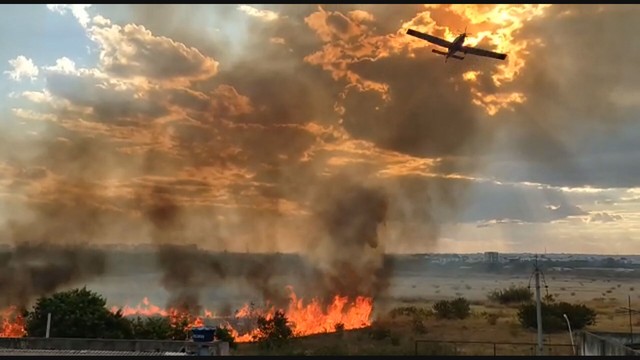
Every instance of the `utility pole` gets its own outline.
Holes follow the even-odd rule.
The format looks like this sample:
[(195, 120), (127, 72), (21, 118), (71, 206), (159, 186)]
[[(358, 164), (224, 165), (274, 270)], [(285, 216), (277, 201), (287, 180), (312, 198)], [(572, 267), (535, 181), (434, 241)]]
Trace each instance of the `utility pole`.
[(631, 302), (630, 295), (628, 295), (628, 313), (629, 319), (630, 337), (632, 341), (633, 339), (633, 331), (632, 316), (633, 310), (631, 307)]
[(46, 332), (45, 337), (48, 338), (50, 337), (51, 318), (51, 313), (48, 313), (47, 315)]
[(541, 302), (540, 279), (540, 270), (538, 266), (538, 260), (536, 255), (534, 266), (535, 286), (536, 305), (537, 325), (537, 355), (542, 357), (543, 353), (543, 342), (542, 319), (542, 307)]
[(628, 307), (622, 307), (615, 311), (617, 313), (624, 314), (624, 313), (628, 314), (629, 320), (629, 333), (630, 341), (633, 341), (633, 320), (632, 316), (639, 313), (639, 311), (632, 308), (631, 305), (631, 298), (629, 294), (628, 296)]

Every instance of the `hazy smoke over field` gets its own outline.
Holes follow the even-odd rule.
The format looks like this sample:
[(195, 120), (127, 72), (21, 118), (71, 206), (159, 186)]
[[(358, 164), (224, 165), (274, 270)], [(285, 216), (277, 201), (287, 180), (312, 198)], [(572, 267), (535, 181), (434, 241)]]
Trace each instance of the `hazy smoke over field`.
[[(547, 30), (561, 25), (556, 18), (566, 9), (533, 5), (462, 6), (375, 5), (300, 5), (257, 8), (228, 5), (137, 5), (123, 8), (97, 6), (71, 12), (54, 8), (64, 16), (75, 16), (97, 54), (97, 64), (82, 65), (67, 56), (52, 64), (41, 64), (33, 76), (43, 80), (44, 89), (35, 88), (17, 95), (24, 102), (14, 108), (12, 118), (25, 126), (6, 129), (0, 173), (5, 192), (5, 238), (19, 247), (3, 265), (0, 285), (13, 289), (0, 295), (3, 302), (20, 301), (104, 272), (104, 262), (98, 253), (83, 257), (75, 249), (88, 245), (152, 243), (157, 250), (163, 286), (170, 294), (169, 305), (193, 308), (201, 304), (201, 287), (230, 284), (249, 287), (277, 304), (287, 300), (280, 273), (295, 274), (311, 294), (382, 296), (394, 271), (384, 257), (386, 251), (428, 251), (437, 243), (442, 223), (454, 222), (465, 205), (465, 190), (471, 186), (500, 186), (474, 177), (503, 129), (514, 129), (516, 151), (496, 154), (508, 164), (513, 153), (554, 170), (553, 176), (562, 177), (562, 169), (579, 181), (580, 169), (571, 166), (573, 154), (558, 138), (577, 122), (556, 101), (566, 101), (576, 113), (584, 116), (587, 102), (600, 115), (612, 105), (588, 84), (606, 76), (566, 75), (582, 86), (562, 83), (554, 73), (575, 50), (563, 47), (564, 35)], [(472, 58), (446, 64), (423, 42), (403, 35), (408, 26), (446, 37), (471, 22), (484, 35), (477, 45), (509, 52), (508, 62)], [(261, 259), (223, 264), (180, 246), (193, 243), (210, 250), (236, 252), (302, 252), (310, 268), (298, 271)], [(33, 255), (59, 243), (69, 244), (59, 257)], [(567, 55), (538, 46), (549, 38)], [(46, 278), (35, 273), (45, 268)]]
[[(25, 219), (9, 221), (5, 227), (2, 235), (9, 240), (12, 247), (11, 251), (2, 255), (0, 262), (0, 305), (27, 305), (32, 298), (55, 291), (80, 281), (86, 281), (101, 275), (105, 270), (105, 256), (101, 251), (86, 248), (87, 239), (100, 236), (106, 231), (105, 227), (111, 220), (111, 214), (101, 209), (90, 182), (78, 178), (72, 181), (68, 178), (64, 181), (53, 185), (61, 202), (53, 204), (43, 199), (28, 202), (26, 207), (15, 206), (28, 214)], [(34, 171), (29, 176), (38, 177), (47, 176), (46, 171)], [(82, 191), (82, 196), (78, 195), (75, 191)]]

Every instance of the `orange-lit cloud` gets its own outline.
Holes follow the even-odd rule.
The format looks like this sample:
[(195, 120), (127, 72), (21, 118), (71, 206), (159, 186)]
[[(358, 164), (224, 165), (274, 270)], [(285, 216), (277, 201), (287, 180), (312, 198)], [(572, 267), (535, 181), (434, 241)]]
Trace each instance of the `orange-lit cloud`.
[[(242, 24), (250, 35), (231, 57), (224, 48), (196, 46), (203, 32), (186, 24), (179, 30), (164, 25), (172, 10), (152, 15), (149, 23), (128, 23), (97, 14), (93, 8), (54, 8), (58, 12), (73, 11), (99, 54), (96, 64), (88, 64), (69, 55), (47, 65), (36, 59), (38, 74), (32, 68), (20, 77), (38, 76), (40, 88), (20, 89), (13, 97), (12, 115), (21, 120), (26, 135), (11, 140), (28, 146), (28, 151), (14, 152), (2, 169), (4, 195), (15, 189), (27, 198), (50, 202), (77, 199), (82, 192), (91, 193), (91, 201), (107, 211), (130, 215), (144, 223), (139, 201), (152, 200), (156, 190), (180, 206), (198, 212), (198, 223), (209, 217), (226, 221), (217, 229), (226, 236), (248, 239), (286, 217), (300, 219), (301, 228), (309, 229), (319, 197), (333, 187), (332, 179), (342, 176), (363, 187), (379, 187), (388, 193), (390, 223), (405, 230), (391, 233), (411, 237), (438, 237), (437, 220), (464, 210), (460, 204), (468, 187), (499, 188), (506, 185), (475, 173), (482, 170), (484, 152), (490, 150), (502, 121), (484, 121), (487, 116), (505, 115), (504, 119), (521, 119), (530, 102), (542, 99), (532, 78), (550, 81), (549, 89), (559, 89), (552, 76), (535, 78), (543, 63), (534, 61), (532, 51), (540, 51), (552, 38), (540, 36), (538, 27), (556, 7), (545, 5), (446, 5), (370, 5), (274, 6), (272, 11), (245, 6), (231, 8), (236, 16), (256, 18)], [(467, 44), (508, 53), (507, 61), (468, 57), (464, 62), (442, 63), (442, 59), (428, 52), (433, 45), (405, 34), (409, 27), (451, 40), (466, 27), (471, 34)], [(13, 182), (20, 169), (43, 168), (47, 176)], [(563, 19), (574, 19), (582, 14), (577, 9), (558, 11)], [(423, 234), (411, 234), (417, 222), (431, 229)], [(619, 102), (632, 103), (628, 98), (611, 93)], [(249, 225), (255, 218), (267, 225)], [(534, 123), (523, 119), (517, 125)]]
[(272, 21), (278, 19), (279, 17), (277, 13), (272, 11), (258, 9), (254, 7), (247, 5), (240, 5), (237, 9), (247, 14), (254, 17), (259, 18), (265, 21)]
[(549, 5), (425, 5), (426, 9), (401, 25), (396, 33), (377, 35), (368, 23), (373, 21), (373, 15), (344, 15), (338, 12), (329, 12), (321, 8), (305, 20), (325, 43), (323, 49), (307, 57), (306, 61), (331, 72), (334, 78), (346, 80), (349, 86), (354, 86), (361, 91), (374, 90), (379, 92), (387, 99), (388, 86), (384, 83), (372, 81), (363, 77), (350, 69), (351, 65), (368, 61), (375, 61), (401, 52), (407, 49), (412, 52), (417, 49), (434, 46), (425, 41), (413, 38), (405, 34), (409, 28), (439, 36), (451, 41), (467, 26), (472, 35), (467, 38), (465, 44), (487, 48), (508, 54), (506, 63), (498, 63), (488, 75), (498, 90), (489, 93), (474, 83), (477, 78), (464, 77), (470, 84), (470, 89), (474, 97), (474, 104), (483, 107), (489, 115), (493, 115), (502, 109), (510, 109), (513, 105), (526, 100), (526, 94), (516, 91), (501, 91), (500, 87), (513, 81), (525, 65), (529, 49), (533, 44), (540, 45), (543, 40), (519, 38), (516, 34), (528, 22), (538, 17), (544, 16), (544, 11)]

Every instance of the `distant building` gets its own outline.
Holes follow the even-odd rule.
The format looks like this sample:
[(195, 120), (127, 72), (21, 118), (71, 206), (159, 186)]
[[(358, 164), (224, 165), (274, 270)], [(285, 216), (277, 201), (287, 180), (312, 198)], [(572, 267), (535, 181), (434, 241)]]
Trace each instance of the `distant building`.
[(499, 263), (499, 253), (497, 252), (485, 252), (484, 255), (484, 259), (485, 263), (495, 264)]

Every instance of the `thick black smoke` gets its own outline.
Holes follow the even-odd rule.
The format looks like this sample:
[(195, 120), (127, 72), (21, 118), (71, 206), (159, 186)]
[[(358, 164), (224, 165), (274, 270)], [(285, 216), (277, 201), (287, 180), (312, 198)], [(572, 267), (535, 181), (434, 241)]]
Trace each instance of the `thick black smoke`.
[(316, 199), (314, 214), (320, 226), (319, 241), (307, 254), (307, 258), (316, 266), (318, 280), (314, 282), (320, 291), (323, 299), (329, 300), (336, 295), (353, 297), (358, 296), (378, 297), (389, 287), (389, 279), (392, 274), (391, 264), (385, 261), (384, 246), (378, 234), (379, 228), (385, 224), (387, 218), (388, 202), (387, 194), (381, 189), (360, 184), (346, 177), (339, 176), (328, 181), (329, 186)]
[[(103, 200), (95, 183), (86, 177), (81, 168), (84, 159), (81, 153), (77, 155), (79, 163), (78, 167), (68, 166), (68, 177), (63, 180), (53, 178), (52, 173), (63, 166), (53, 158), (48, 161), (42, 161), (36, 167), (28, 166), (16, 161), (12, 164), (21, 171), (14, 183), (16, 189), (27, 187), (35, 180), (49, 180), (52, 188), (40, 197), (33, 196), (21, 205), (17, 202), (8, 202), (14, 206), (14, 212), (8, 214), (8, 220), (1, 230), (2, 236), (10, 243), (9, 252), (2, 255), (3, 259), (0, 263), (0, 306), (9, 304), (27, 306), (36, 298), (78, 283), (90, 280), (103, 274), (106, 269), (106, 260), (103, 251), (91, 245), (98, 239), (103, 238), (109, 231), (109, 225), (122, 220), (122, 214), (104, 207)], [(39, 144), (52, 153), (56, 148), (49, 143)]]
[(11, 253), (0, 255), (0, 304), (0, 308), (11, 305), (28, 306), (32, 300), (40, 296), (52, 293), (65, 287), (102, 274), (106, 267), (104, 255), (100, 251), (47, 243), (24, 243), (16, 246)]

